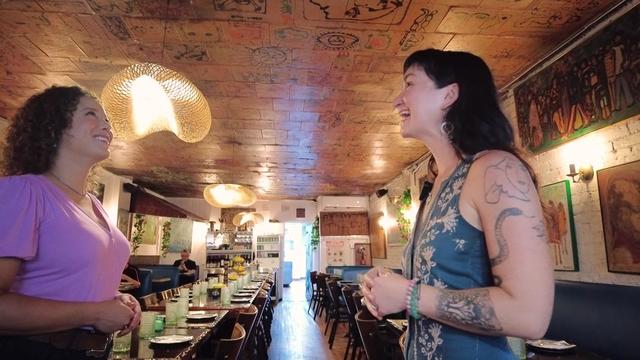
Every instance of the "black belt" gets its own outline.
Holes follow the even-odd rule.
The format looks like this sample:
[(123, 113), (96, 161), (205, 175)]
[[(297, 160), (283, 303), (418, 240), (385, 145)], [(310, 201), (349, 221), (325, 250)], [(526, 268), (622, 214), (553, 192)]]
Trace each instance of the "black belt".
[(83, 351), (87, 357), (103, 358), (107, 356), (113, 339), (113, 334), (106, 334), (99, 332), (94, 332), (90, 330), (76, 329), (62, 331), (53, 333), (25, 336), (26, 339), (49, 344), (54, 347), (61, 350)]

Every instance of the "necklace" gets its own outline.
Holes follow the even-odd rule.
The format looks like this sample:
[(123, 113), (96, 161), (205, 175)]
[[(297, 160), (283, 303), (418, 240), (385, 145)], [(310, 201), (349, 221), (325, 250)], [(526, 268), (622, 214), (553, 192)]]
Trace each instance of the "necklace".
[(80, 192), (75, 189), (67, 184), (63, 181), (51, 171), (47, 172), (52, 175), (55, 179), (67, 188), (76, 194), (83, 198), (84, 197), (88, 194), (87, 193), (86, 191), (82, 192)]

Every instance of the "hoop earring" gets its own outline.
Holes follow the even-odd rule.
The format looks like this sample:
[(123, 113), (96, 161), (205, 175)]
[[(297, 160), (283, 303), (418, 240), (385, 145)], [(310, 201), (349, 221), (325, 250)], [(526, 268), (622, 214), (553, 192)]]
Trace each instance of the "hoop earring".
[(454, 131), (454, 125), (451, 123), (447, 121), (444, 121), (441, 125), (440, 130), (443, 136), (447, 137), (450, 141), (451, 140), (453, 131)]

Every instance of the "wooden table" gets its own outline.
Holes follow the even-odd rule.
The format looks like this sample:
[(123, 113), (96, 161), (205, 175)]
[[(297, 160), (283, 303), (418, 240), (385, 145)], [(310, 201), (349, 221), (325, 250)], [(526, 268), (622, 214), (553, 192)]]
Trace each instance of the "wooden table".
[(129, 353), (111, 353), (109, 359), (155, 359), (160, 358), (183, 359), (191, 359), (201, 345), (205, 343), (212, 335), (216, 333), (219, 324), (229, 315), (228, 311), (223, 310), (217, 311), (218, 315), (214, 320), (203, 322), (189, 322), (184, 319), (179, 320), (177, 325), (172, 327), (167, 327), (161, 332), (156, 333), (156, 336), (173, 335), (188, 335), (193, 336), (193, 340), (189, 342), (172, 345), (155, 345), (151, 343), (149, 339), (143, 339), (139, 338), (137, 329), (132, 333), (131, 347)]
[[(248, 308), (252, 304), (266, 280), (267, 279), (256, 282), (250, 282), (250, 285), (256, 285), (259, 287), (251, 294), (251, 298), (247, 297), (247, 301), (236, 303), (232, 302), (228, 305), (222, 304), (221, 298), (214, 299), (211, 297), (205, 294), (195, 297), (189, 302), (189, 310), (239, 310)], [(162, 300), (156, 305), (151, 305), (147, 307), (147, 310), (152, 311), (164, 311), (167, 302), (172, 300)], [(231, 299), (234, 299), (233, 294)]]

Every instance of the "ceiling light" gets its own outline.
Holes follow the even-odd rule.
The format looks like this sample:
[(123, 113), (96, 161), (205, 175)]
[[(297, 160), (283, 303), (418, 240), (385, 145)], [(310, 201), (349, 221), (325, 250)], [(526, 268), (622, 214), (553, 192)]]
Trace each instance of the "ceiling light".
[(207, 100), (194, 84), (180, 74), (174, 71), (157, 64), (149, 63), (141, 63), (132, 65), (117, 73), (109, 80), (102, 93), (102, 102), (116, 137), (129, 141), (136, 140), (153, 133), (163, 131), (170, 131), (183, 141), (191, 143), (201, 141), (207, 134), (211, 126), (211, 113)]
[(206, 187), (203, 192), (205, 200), (214, 207), (223, 208), (227, 208), (239, 206), (242, 207), (247, 207), (253, 205), (257, 199), (255, 193), (251, 190), (241, 185), (233, 184), (213, 184)]
[(243, 225), (251, 221), (255, 224), (261, 223), (264, 221), (264, 217), (260, 213), (254, 212), (241, 212), (237, 214), (233, 218), (232, 222), (234, 226), (238, 227)]

